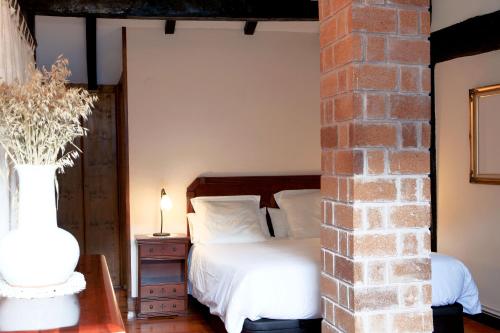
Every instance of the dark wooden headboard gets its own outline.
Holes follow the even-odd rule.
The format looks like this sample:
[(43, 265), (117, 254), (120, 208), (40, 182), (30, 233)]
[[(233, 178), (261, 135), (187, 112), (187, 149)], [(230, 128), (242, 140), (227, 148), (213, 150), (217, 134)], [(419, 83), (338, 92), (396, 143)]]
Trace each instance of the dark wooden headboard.
[(298, 176), (260, 176), (238, 177), (200, 177), (194, 180), (187, 189), (187, 212), (190, 213), (194, 212), (190, 199), (199, 196), (214, 196), (237, 195), (261, 195), (261, 207), (271, 207), (276, 208), (277, 206), (273, 195), (278, 192), (283, 190), (304, 189), (320, 189), (320, 175), (300, 175)]

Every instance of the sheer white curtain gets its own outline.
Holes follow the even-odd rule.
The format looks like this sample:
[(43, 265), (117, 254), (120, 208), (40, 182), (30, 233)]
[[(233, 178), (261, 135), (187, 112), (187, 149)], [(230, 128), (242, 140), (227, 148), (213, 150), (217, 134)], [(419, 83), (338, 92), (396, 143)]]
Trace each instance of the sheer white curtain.
[[(21, 82), (25, 79), (27, 70), (30, 63), (34, 62), (34, 40), (30, 34), (25, 21), (20, 14), (20, 9), (16, 0), (0, 0), (0, 82), (4, 82), (10, 84), (17, 82)], [(5, 159), (5, 153), (0, 146), (0, 238), (9, 230), (11, 218), (11, 206), (13, 189), (9, 184), (11, 181), (8, 176), (9, 174)]]

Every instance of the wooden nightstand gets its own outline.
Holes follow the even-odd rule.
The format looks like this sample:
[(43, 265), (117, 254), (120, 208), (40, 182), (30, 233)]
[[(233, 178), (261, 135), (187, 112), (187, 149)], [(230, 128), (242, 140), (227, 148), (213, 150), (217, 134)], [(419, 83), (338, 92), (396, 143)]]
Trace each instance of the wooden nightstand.
[(189, 244), (189, 239), (186, 235), (172, 234), (172, 236), (164, 237), (154, 237), (150, 235), (144, 235), (136, 236), (136, 241), (138, 245), (138, 286), (137, 317), (144, 318), (158, 316), (163, 316), (182, 315), (186, 313), (187, 307), (187, 260)]

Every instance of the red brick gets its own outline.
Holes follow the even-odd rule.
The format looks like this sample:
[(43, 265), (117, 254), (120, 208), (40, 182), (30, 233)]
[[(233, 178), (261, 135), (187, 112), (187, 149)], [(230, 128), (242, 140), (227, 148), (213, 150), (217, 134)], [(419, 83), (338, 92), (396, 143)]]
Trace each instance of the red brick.
[(411, 5), (422, 7), (428, 7), (429, 5), (429, 0), (387, 0), (387, 3), (392, 4)]
[(357, 30), (371, 32), (378, 32), (385, 33), (396, 32), (397, 13), (395, 9), (391, 8), (369, 7), (353, 7), (352, 10), (353, 30)]
[(392, 174), (428, 174), (430, 171), (430, 154), (426, 151), (422, 152), (408, 151), (401, 151), (390, 153), (390, 170)]
[(331, 17), (326, 21), (322, 21), (320, 25), (320, 47), (323, 47), (330, 43), (335, 41), (337, 37), (337, 24), (336, 19), (335, 17)]
[(336, 67), (341, 66), (350, 62), (354, 61), (358, 61), (362, 59), (362, 41), (360, 36), (351, 34), (336, 43), (334, 47), (334, 62)]
[(364, 181), (357, 180), (354, 184), (353, 199), (356, 200), (369, 202), (388, 201), (392, 201), (396, 199), (396, 189), (394, 181), (388, 180)]
[(380, 229), (380, 228), (384, 227), (384, 223), (383, 210), (382, 208), (368, 208), (367, 211), (367, 223), (366, 227), (371, 230), (376, 229)]
[(324, 274), (321, 274), (320, 287), (323, 295), (329, 298), (335, 302), (338, 298), (338, 282), (336, 281), (332, 278)]
[(350, 15), (350, 8), (345, 8), (337, 14), (337, 34), (338, 38), (342, 38), (343, 37), (348, 33), (350, 29), (348, 27), (349, 20), (351, 20)]
[(386, 281), (386, 262), (384, 261), (371, 261), (367, 263), (367, 283), (370, 285), (384, 284)]
[(352, 260), (341, 257), (336, 255), (334, 258), (335, 274), (334, 276), (339, 279), (347, 282), (352, 283), (354, 282), (354, 263)]
[(421, 142), (421, 146), (424, 148), (428, 148), (430, 147), (431, 133), (431, 128), (429, 123), (423, 123), (422, 125)]
[(413, 259), (399, 259), (392, 262), (390, 271), (391, 277), (391, 282), (404, 283), (416, 281), (421, 281), (430, 280), (431, 276), (431, 264), (429, 258), (417, 258)]
[(338, 197), (338, 181), (337, 177), (325, 176), (323, 175), (321, 178), (321, 195), (329, 197), (335, 199)]
[(330, 70), (334, 68), (333, 59), (333, 46), (329, 46), (324, 48), (321, 51), (321, 68), (322, 72), (325, 72)]
[(397, 287), (372, 287), (370, 288), (362, 288), (356, 289), (354, 297), (355, 301), (354, 307), (355, 311), (377, 311), (386, 310), (398, 307), (398, 291)]
[[(331, 251), (337, 251), (338, 249), (338, 232), (336, 229), (332, 228), (321, 227), (320, 232), (320, 238), (322, 247)], [(328, 272), (332, 275), (333, 275), (333, 272)]]
[(329, 125), (333, 125), (333, 100), (331, 99), (327, 99), (322, 102), (321, 106), (322, 120), (321, 125), (324, 126)]
[(386, 99), (385, 95), (377, 94), (367, 94), (366, 99), (366, 117), (369, 119), (380, 119), (385, 118), (386, 110), (386, 104), (385, 99)]
[(430, 30), (431, 26), (430, 21), (430, 15), (429, 11), (422, 11), (420, 15), (420, 33), (424, 35), (430, 35)]
[(332, 274), (334, 271), (333, 255), (329, 252), (325, 251), (323, 251), (323, 271), (327, 273)]
[(433, 320), (432, 316), (432, 312), (429, 308), (429, 314), (421, 313), (407, 312), (394, 314), (393, 321), (392, 327), (394, 332), (431, 332)]
[(338, 147), (341, 148), (345, 148), (350, 147), (350, 124), (339, 124), (338, 127)]
[(322, 220), (325, 225), (333, 225), (333, 216), (332, 209), (333, 203), (330, 201), (326, 200), (322, 200)]
[(418, 92), (420, 89), (420, 79), (419, 75), (420, 69), (417, 67), (401, 67), (401, 69), (400, 90), (404, 92)]
[(324, 21), (331, 13), (330, 12), (330, 0), (319, 0), (318, 3), (319, 10), (318, 11), (320, 21)]
[(385, 61), (385, 39), (384, 37), (376, 36), (367, 36), (366, 53), (366, 55), (367, 61), (372, 62), (381, 62)]
[(339, 284), (339, 304), (345, 308), (348, 308), (348, 290), (347, 286), (343, 284)]
[(429, 93), (431, 90), (431, 75), (430, 68), (424, 68), (422, 69), (421, 78), (421, 91), (427, 93)]
[(402, 235), (402, 246), (403, 244), (402, 251), (402, 255), (407, 256), (418, 255), (419, 251), (418, 244), (417, 235), (414, 233), (407, 233)]
[(429, 205), (406, 205), (402, 206), (396, 206), (391, 208), (390, 219), (390, 226), (398, 228), (424, 228), (430, 226), (430, 209)]
[(414, 35), (418, 33), (419, 27), (419, 12), (415, 10), (399, 10), (399, 33), (405, 35)]
[(332, 126), (330, 127), (325, 127), (321, 128), (321, 147), (324, 148), (336, 148), (337, 146), (337, 128), (336, 126)]
[(360, 151), (355, 151), (349, 150), (347, 151), (337, 151), (335, 154), (335, 170), (336, 174), (341, 175), (348, 175), (363, 174), (363, 153)]
[(417, 131), (416, 124), (412, 123), (408, 124), (403, 124), (402, 127), (402, 147), (405, 148), (413, 148), (418, 146), (417, 139)]
[(430, 120), (431, 103), (430, 96), (420, 95), (390, 95), (390, 114), (392, 118), (400, 119), (413, 120)]
[(321, 156), (321, 169), (323, 174), (328, 175), (333, 175), (333, 170), (334, 172), (333, 165), (333, 152), (331, 151), (322, 151)]
[(385, 155), (383, 150), (368, 150), (367, 153), (367, 163), (368, 171), (367, 169), (368, 174), (373, 175), (377, 175), (385, 173)]
[(397, 71), (396, 67), (384, 65), (364, 64), (355, 67), (354, 72), (354, 77), (355, 87), (359, 89), (366, 89), (387, 90), (391, 91), (396, 89), (397, 85)]
[(321, 97), (325, 97), (332, 96), (337, 92), (337, 77), (336, 73), (331, 72), (325, 75), (322, 75), (320, 82), (320, 93)]
[(386, 256), (393, 256), (397, 254), (397, 250), (396, 237), (394, 234), (366, 234), (364, 235), (356, 235), (354, 243), (354, 256), (357, 256), (365, 258), (373, 257)]
[(430, 201), (431, 199), (431, 192), (430, 179), (427, 177), (422, 180), (422, 187), (421, 194), (422, 192), (422, 197), (421, 199), (425, 201)]
[(351, 145), (358, 147), (392, 147), (396, 146), (397, 140), (397, 134), (396, 127), (392, 124), (363, 123), (365, 124), (353, 124), (350, 130), (351, 140)]
[(400, 189), (401, 187), (401, 198), (399, 198), (403, 201), (416, 201), (417, 199), (417, 183), (416, 179), (402, 179)]
[(428, 65), (430, 62), (430, 43), (426, 40), (402, 39), (400, 38), (389, 38), (388, 43), (388, 60), (392, 62), (402, 63), (407, 64), (419, 64)]
[(342, 121), (361, 118), (362, 114), (362, 99), (360, 95), (355, 93), (349, 93), (336, 96), (334, 103), (335, 113), (335, 121)]
[(409, 285), (405, 286), (402, 286), (401, 289), (403, 305), (406, 307), (413, 307), (419, 304), (420, 300), (420, 287), (416, 285)]
[(354, 218), (353, 209), (352, 205), (339, 204), (335, 204), (334, 207), (334, 225), (341, 228), (346, 229), (353, 229), (357, 227), (359, 227), (354, 225)]
[(350, 333), (354, 333), (355, 331), (355, 318), (353, 314), (342, 308), (338, 306), (335, 306), (334, 312), (335, 310), (336, 327), (337, 327), (343, 332)]

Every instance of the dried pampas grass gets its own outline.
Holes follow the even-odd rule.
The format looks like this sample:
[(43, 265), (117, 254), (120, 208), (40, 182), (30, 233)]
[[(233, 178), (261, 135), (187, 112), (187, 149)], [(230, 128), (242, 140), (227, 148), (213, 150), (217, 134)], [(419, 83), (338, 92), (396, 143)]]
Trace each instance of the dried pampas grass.
[(71, 73), (68, 67), (68, 61), (60, 55), (49, 71), (44, 68), (40, 70), (31, 65), (27, 81), (22, 84), (17, 83), (12, 85), (0, 84), (0, 144), (5, 149), (8, 160), (17, 165), (23, 164), (40, 165), (56, 165), (61, 172), (65, 167), (72, 166), (79, 153), (79, 149), (73, 143), (75, 138), (86, 135), (87, 129), (82, 126), (82, 122), (88, 118), (97, 98), (86, 90), (81, 88), (68, 88), (66, 84)]

